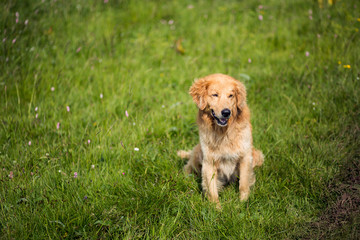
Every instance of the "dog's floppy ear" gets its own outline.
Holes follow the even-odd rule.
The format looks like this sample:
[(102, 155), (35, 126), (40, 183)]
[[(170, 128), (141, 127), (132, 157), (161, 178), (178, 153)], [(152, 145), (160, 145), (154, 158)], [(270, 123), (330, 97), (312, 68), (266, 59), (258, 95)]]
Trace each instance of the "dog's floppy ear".
[(236, 99), (236, 103), (237, 107), (241, 112), (246, 103), (246, 89), (244, 85), (241, 82), (237, 81), (236, 82)]
[(193, 100), (196, 104), (200, 110), (204, 110), (206, 108), (207, 104), (205, 97), (207, 92), (208, 82), (206, 79), (203, 78), (201, 79), (196, 80), (190, 88), (189, 93), (192, 96)]

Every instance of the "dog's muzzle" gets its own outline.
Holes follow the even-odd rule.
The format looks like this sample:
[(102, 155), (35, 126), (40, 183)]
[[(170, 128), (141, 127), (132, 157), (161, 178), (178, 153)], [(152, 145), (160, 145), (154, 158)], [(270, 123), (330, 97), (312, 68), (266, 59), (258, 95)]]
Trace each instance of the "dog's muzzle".
[(217, 124), (222, 127), (226, 126), (231, 115), (231, 111), (228, 109), (223, 109), (221, 112), (221, 117), (217, 117), (214, 111), (211, 108), (211, 112), (213, 117), (216, 121)]

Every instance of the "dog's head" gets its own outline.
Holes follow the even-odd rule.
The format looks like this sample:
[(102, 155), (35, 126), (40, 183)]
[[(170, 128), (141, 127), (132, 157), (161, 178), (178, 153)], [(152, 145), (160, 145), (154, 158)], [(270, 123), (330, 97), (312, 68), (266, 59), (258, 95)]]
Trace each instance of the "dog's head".
[(227, 126), (230, 119), (240, 114), (243, 108), (246, 104), (246, 91), (245, 87), (242, 83), (227, 75), (221, 74), (213, 74), (197, 80), (196, 80), (191, 87), (189, 92), (195, 102), (200, 110), (204, 111), (210, 115), (214, 120), (216, 124), (222, 127)]

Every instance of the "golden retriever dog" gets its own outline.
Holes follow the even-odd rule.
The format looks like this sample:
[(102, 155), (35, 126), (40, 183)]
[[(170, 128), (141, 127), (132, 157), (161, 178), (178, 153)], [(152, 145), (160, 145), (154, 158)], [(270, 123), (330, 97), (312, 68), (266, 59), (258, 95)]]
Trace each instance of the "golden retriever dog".
[(210, 200), (216, 203), (218, 208), (220, 208), (218, 193), (221, 188), (229, 183), (239, 179), (239, 185), (240, 199), (244, 201), (248, 199), (250, 192), (250, 188), (255, 182), (255, 176), (253, 170), (254, 166), (261, 166), (264, 160), (262, 152), (253, 147), (252, 128), (250, 121), (250, 111), (246, 102), (246, 91), (245, 87), (242, 83), (227, 75), (221, 74), (213, 74), (197, 80), (196, 80), (191, 87), (189, 92), (198, 108), (197, 125), (198, 123), (200, 143), (194, 147), (193, 151), (187, 151), (181, 150), (177, 152), (180, 157), (189, 159), (183, 170), (188, 174), (193, 173), (201, 174), (202, 180), (202, 188), (204, 192)]

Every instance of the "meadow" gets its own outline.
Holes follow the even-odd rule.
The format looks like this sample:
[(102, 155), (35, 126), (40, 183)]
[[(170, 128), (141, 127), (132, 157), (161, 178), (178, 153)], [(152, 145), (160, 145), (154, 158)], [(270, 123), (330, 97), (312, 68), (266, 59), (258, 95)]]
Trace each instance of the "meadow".
[[(360, 150), (360, 104), (360, 3), (356, 0), (323, 1), (283, 0), (169, 1), (89, 0), (8, 0), (0, 2), (0, 239), (277, 239), (360, 239)], [(252, 117), (254, 143), (265, 155), (264, 165), (256, 170), (257, 181), (247, 202), (240, 202), (237, 184), (230, 185), (220, 194), (221, 212), (202, 195), (199, 177), (185, 175), (182, 169), (185, 163), (175, 155), (178, 149), (191, 149), (198, 141), (196, 107), (187, 93), (194, 79), (218, 72), (230, 75), (246, 84)]]

